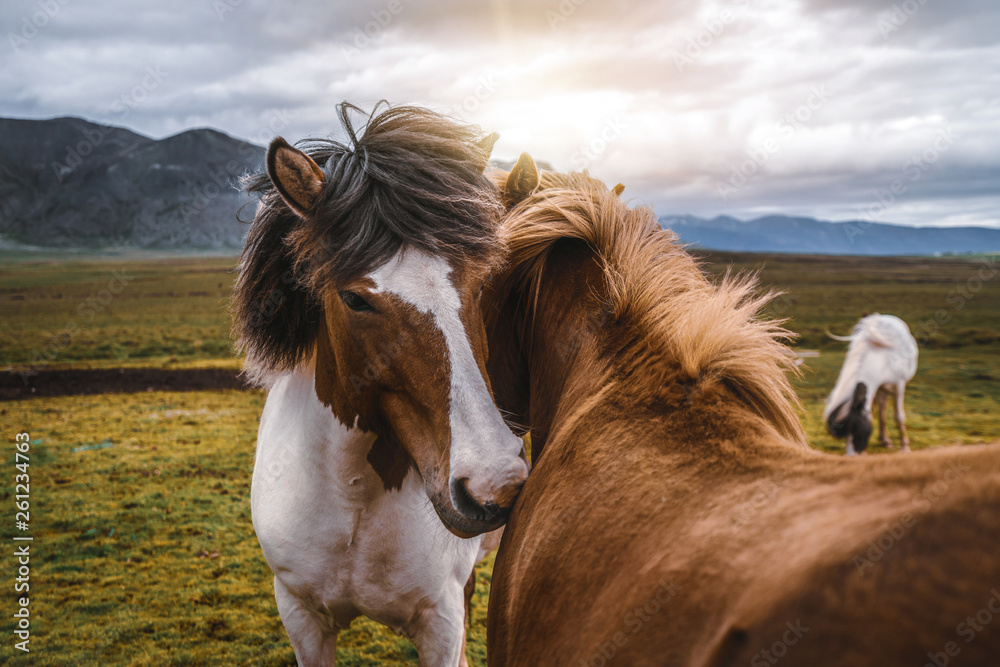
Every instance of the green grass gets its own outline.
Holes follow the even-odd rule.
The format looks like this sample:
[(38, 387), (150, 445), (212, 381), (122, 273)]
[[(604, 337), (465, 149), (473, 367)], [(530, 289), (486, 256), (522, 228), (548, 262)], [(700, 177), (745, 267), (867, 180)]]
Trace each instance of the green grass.
[[(942, 444), (967, 444), (998, 440), (1000, 433), (1000, 348), (990, 349), (921, 349), (917, 375), (907, 386), (905, 403), (908, 433), (914, 450)], [(830, 351), (817, 358), (807, 359), (803, 377), (795, 383), (797, 393), (805, 409), (803, 422), (813, 447), (830, 452), (844, 452), (844, 443), (828, 436), (821, 416), (825, 400), (835, 381), (844, 357), (843, 351)], [(887, 415), (890, 436), (895, 446), (899, 445), (898, 432), (891, 417)], [(882, 450), (876, 445), (878, 430), (873, 435), (870, 451), (877, 454)]]
[(825, 331), (845, 336), (865, 313), (882, 312), (896, 315), (908, 323), (922, 349), (977, 348), (998, 351), (1000, 342), (1000, 257), (962, 258), (876, 258), (767, 255), (742, 255), (715, 253), (707, 256), (712, 272), (718, 274), (729, 268), (739, 271), (759, 271), (761, 284), (785, 293), (773, 301), (766, 313), (772, 317), (789, 318), (789, 328), (798, 334), (797, 347), (835, 351), (844, 349), (845, 344), (828, 338)]
[[(262, 393), (229, 391), (64, 397), (0, 403), (0, 430), (6, 443), (24, 429), (38, 442), (31, 449), (32, 507), (32, 663), (42, 665), (112, 664), (161, 665), (291, 665), (295, 661), (273, 601), (270, 574), (252, 530), (248, 497)], [(1000, 276), (986, 281), (958, 309), (955, 290), (979, 272), (984, 260), (881, 260), (714, 255), (710, 269), (762, 268), (761, 280), (788, 293), (771, 307), (771, 314), (790, 318), (787, 326), (801, 335), (795, 347), (820, 350), (820, 357), (807, 359), (796, 387), (804, 407), (804, 423), (815, 447), (841, 453), (844, 446), (826, 435), (821, 418), (822, 404), (839, 371), (846, 345), (826, 338), (825, 329), (844, 335), (866, 310), (900, 314), (915, 330), (942, 309), (949, 318), (921, 346), (920, 368), (907, 393), (908, 424), (914, 447), (996, 440), (1000, 433)], [(225, 306), (233, 278), (231, 258), (116, 258), (55, 263), (49, 258), (17, 258), (0, 269), (0, 363), (83, 367), (137, 365), (233, 367)], [(339, 665), (400, 665), (417, 663), (412, 645), (369, 620), (359, 619), (339, 638)], [(35, 362), (31, 352), (76, 316), (79, 304), (106, 286), (111, 271), (124, 265), (136, 278), (62, 346), (54, 358)], [(471, 664), (484, 665), (486, 604), (492, 559), (481, 567), (468, 645)], [(11, 659), (13, 592), (4, 602), (0, 664)], [(13, 445), (8, 443), (4, 460), (11, 462), (2, 502), (12, 508)], [(4, 538), (9, 546), (13, 527), (4, 521)], [(111, 447), (73, 450), (110, 442)]]
[[(33, 665), (127, 664), (142, 665), (293, 665), (295, 660), (273, 601), (271, 576), (251, 527), (249, 496), (257, 421), (263, 405), (263, 393), (229, 391), (68, 397), (0, 403), (0, 428), (10, 442), (16, 432), (27, 431), (35, 442), (30, 451), (31, 499), (31, 617)], [(358, 619), (339, 639), (338, 665), (412, 664), (417, 656), (410, 643), (368, 619)], [(485, 664), (485, 613), (490, 563), (481, 568), (470, 639), (479, 666)], [(12, 594), (4, 605), (3, 637), (11, 638)], [(0, 645), (0, 664), (15, 654), (11, 640)], [(14, 488), (4, 485), (2, 504), (12, 510)], [(13, 474), (12, 445), (3, 456)], [(5, 521), (4, 540), (10, 546), (12, 526)], [(72, 451), (109, 442), (113, 446)]]
[(190, 257), (147, 259), (141, 256), (75, 260), (64, 262), (31, 256), (4, 262), (0, 274), (0, 366), (63, 366), (100, 367), (137, 365), (169, 367), (173, 364), (197, 365), (214, 360), (232, 360), (233, 354), (226, 311), (232, 287), (236, 258)]
[[(843, 444), (827, 435), (822, 419), (822, 408), (843, 363), (847, 344), (827, 337), (826, 331), (846, 336), (860, 317), (873, 311), (897, 315), (908, 323), (921, 348), (917, 375), (907, 387), (906, 406), (908, 431), (915, 450), (932, 445), (990, 441), (1000, 438), (1000, 257), (951, 258), (849, 258), (715, 253), (706, 255), (710, 270), (718, 276), (728, 269), (759, 272), (761, 285), (783, 292), (766, 311), (766, 316), (788, 318), (786, 327), (797, 334), (794, 348), (818, 350), (821, 356), (804, 360), (803, 377), (794, 383), (806, 412), (803, 421), (813, 446), (828, 451), (843, 452)], [(898, 447), (898, 434), (890, 417), (889, 434)]]

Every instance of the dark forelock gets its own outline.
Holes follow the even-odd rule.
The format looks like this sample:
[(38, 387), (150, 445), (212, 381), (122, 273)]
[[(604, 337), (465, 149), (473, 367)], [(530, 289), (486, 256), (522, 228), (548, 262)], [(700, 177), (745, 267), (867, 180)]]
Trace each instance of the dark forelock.
[(483, 137), (480, 130), (419, 106), (377, 107), (361, 128), (355, 128), (351, 117), (362, 110), (346, 102), (337, 107), (346, 140), (308, 139), (296, 145), (320, 166), (327, 180), (323, 190), (305, 218), (298, 216), (284, 201), (265, 172), (248, 178), (246, 188), (261, 200), (247, 238), (233, 300), (233, 322), (239, 348), (246, 351), (251, 361), (269, 370), (292, 367), (312, 346), (319, 314), (320, 292), (324, 285), (338, 284), (374, 270), (405, 246), (417, 248), (457, 264), (488, 261), (500, 250), (498, 227), (502, 209), (497, 189), (483, 173), (489, 155), (479, 144)]

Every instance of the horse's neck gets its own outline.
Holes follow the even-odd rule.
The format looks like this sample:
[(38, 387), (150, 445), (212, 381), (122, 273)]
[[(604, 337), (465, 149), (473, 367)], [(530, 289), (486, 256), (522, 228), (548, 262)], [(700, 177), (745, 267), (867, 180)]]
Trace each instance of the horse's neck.
[(541, 287), (533, 308), (527, 345), (530, 385), (529, 421), (531, 428), (533, 456), (537, 456), (552, 433), (553, 425), (563, 423), (574, 408), (583, 404), (603, 383), (598, 364), (598, 338), (607, 333), (610, 323), (598, 295), (605, 291), (603, 271), (590, 250), (578, 245), (554, 251), (540, 280)]
[[(366, 458), (375, 439), (374, 435), (349, 424), (345, 425), (334, 415), (331, 409), (317, 398), (315, 386), (315, 368), (313, 362), (307, 362), (278, 380), (270, 390), (261, 423), (261, 439), (283, 443), (281, 456), (292, 459), (304, 470), (314, 471), (315, 477), (327, 483), (352, 485), (371, 471)], [(279, 456), (274, 463), (275, 468), (283, 465)]]
[[(530, 382), (530, 415), (533, 453), (535, 457), (556, 432), (574, 430), (580, 421), (600, 410), (602, 423), (621, 416), (621, 402), (631, 407), (622, 428), (643, 424), (640, 435), (662, 452), (672, 451), (680, 456), (709, 461), (720, 454), (717, 443), (728, 440), (744, 442), (744, 454), (771, 449), (765, 441), (771, 438), (784, 453), (788, 445), (769, 424), (736, 397), (725, 383), (710, 378), (694, 380), (683, 373), (679, 362), (665, 357), (656, 359), (657, 372), (651, 377), (644, 375), (653, 364), (636, 364), (630, 377), (622, 375), (625, 354), (642, 354), (643, 347), (607, 313), (599, 295), (604, 294), (603, 270), (588, 249), (564, 248), (549, 258), (530, 324), (531, 332), (528, 347)], [(669, 411), (671, 424), (687, 424), (685, 432), (703, 434), (696, 448), (683, 438), (677, 438), (662, 416)], [(752, 448), (746, 443), (758, 443)]]

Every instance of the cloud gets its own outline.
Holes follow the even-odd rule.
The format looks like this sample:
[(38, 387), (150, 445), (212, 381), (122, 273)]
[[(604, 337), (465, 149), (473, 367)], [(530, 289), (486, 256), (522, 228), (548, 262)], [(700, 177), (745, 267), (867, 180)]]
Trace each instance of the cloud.
[[(0, 9), (4, 39), (0, 50), (0, 115), (31, 117), (74, 115), (127, 126), (156, 138), (198, 126), (209, 126), (262, 143), (277, 130), (291, 140), (339, 132), (333, 107), (344, 98), (369, 107), (379, 100), (425, 104), (502, 134), (495, 152), (508, 160), (526, 150), (564, 170), (585, 167), (610, 182), (626, 182), (628, 194), (669, 213), (753, 215), (763, 211), (850, 218), (903, 173), (907, 161), (926, 150), (938, 132), (950, 130), (956, 138), (881, 214), (882, 221), (1000, 225), (1000, 104), (994, 88), (1000, 65), (1000, 42), (993, 28), (1000, 20), (1000, 5), (965, 0), (949, 3), (915, 0), (871, 4), (866, 0), (624, 2), (497, 0), (489, 2), (389, 0), (358, 2), (231, 0), (131, 3), (115, 0), (94, 5), (73, 0), (12, 0)], [(147, 86), (150, 67), (166, 74), (154, 87)], [(43, 22), (29, 39), (22, 36), (25, 26)], [(735, 188), (721, 197), (719, 184)]]

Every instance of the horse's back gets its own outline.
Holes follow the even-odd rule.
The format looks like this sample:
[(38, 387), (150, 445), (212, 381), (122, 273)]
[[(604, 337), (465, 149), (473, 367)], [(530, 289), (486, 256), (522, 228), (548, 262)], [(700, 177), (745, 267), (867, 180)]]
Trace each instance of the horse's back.
[[(774, 504), (785, 507), (761, 517), (758, 539), (743, 546), (742, 563), (758, 562), (745, 576), (743, 586), (730, 597), (720, 633), (702, 653), (712, 659), (687, 664), (738, 665), (774, 664), (769, 658), (782, 658), (785, 664), (874, 666), (924, 664), (952, 643), (948, 664), (993, 665), (1000, 654), (1000, 625), (973, 633), (965, 623), (991, 604), (1000, 613), (1000, 536), (996, 517), (1000, 515), (1000, 447), (976, 446), (857, 461), (862, 465), (842, 459), (809, 462), (785, 478), (789, 493), (777, 492)], [(844, 511), (823, 511), (821, 506), (840, 500)], [(820, 466), (831, 466), (826, 476)], [(801, 483), (813, 481), (814, 490)]]
[(850, 559), (807, 567), (807, 584), (789, 592), (750, 599), (737, 606), (725, 624), (725, 631), (710, 653), (712, 665), (770, 665), (772, 656), (792, 665), (849, 665), (856, 667), (934, 664), (931, 656), (940, 655), (938, 664), (993, 666), (1000, 655), (1000, 629), (989, 624), (1000, 621), (1000, 566), (993, 556), (1000, 545), (995, 535), (995, 517), (1000, 510), (1000, 501), (993, 497), (969, 516), (967, 498), (960, 498), (950, 507), (933, 508), (914, 522), (887, 524), (884, 534), (854, 545), (855, 553)]
[(909, 380), (915, 375), (918, 353), (918, 346), (907, 324), (898, 317), (891, 315), (872, 315), (861, 322), (865, 324), (862, 334), (871, 341), (873, 350), (881, 353), (890, 358), (889, 362), (893, 369), (897, 369), (903, 380)]
[[(680, 665), (774, 664), (767, 656), (791, 665), (915, 665), (954, 641), (964, 657), (955, 664), (990, 664), (985, 656), (1000, 655), (1000, 613), (995, 627), (966, 644), (969, 630), (955, 628), (985, 607), (1000, 588), (1000, 530), (1000, 448), (971, 447), (857, 461), (765, 447), (763, 458), (737, 460), (699, 469), (693, 458), (686, 466), (655, 443), (634, 442), (608, 456), (592, 449), (574, 454), (548, 450), (527, 485), (508, 526), (497, 562), (490, 604), (490, 659), (492, 665), (579, 664)], [(660, 492), (648, 482), (659, 477)], [(720, 442), (721, 449), (742, 445)], [(1000, 611), (1000, 595), (992, 604)]]

